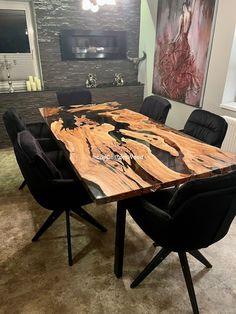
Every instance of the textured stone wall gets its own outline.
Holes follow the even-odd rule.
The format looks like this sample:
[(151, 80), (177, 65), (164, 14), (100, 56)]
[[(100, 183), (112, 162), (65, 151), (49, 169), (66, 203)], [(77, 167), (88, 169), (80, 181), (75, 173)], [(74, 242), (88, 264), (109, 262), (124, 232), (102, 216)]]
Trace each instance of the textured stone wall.
[(52, 88), (76, 86), (84, 85), (88, 73), (96, 73), (98, 81), (98, 83), (108, 83), (113, 81), (114, 73), (121, 72), (124, 76), (126, 82), (137, 81), (137, 74), (132, 63), (126, 60), (62, 61), (60, 52), (59, 37), (60, 30), (67, 29), (92, 30), (108, 31), (111, 30), (127, 32), (127, 48), (130, 52), (130, 55), (134, 57), (138, 56), (139, 35), (140, 13), (140, 0), (118, 0), (116, 6), (104, 6), (96, 13), (82, 10), (82, 0), (33, 0), (37, 27), (39, 48), (44, 82), (46, 88)]

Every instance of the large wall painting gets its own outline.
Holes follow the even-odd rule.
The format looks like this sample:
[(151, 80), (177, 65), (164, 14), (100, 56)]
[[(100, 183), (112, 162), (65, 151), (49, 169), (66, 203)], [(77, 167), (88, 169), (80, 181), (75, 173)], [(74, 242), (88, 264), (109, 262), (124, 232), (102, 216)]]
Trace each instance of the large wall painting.
[(156, 36), (156, 46), (154, 63), (153, 82), (153, 93), (158, 94), (173, 100), (197, 107), (201, 106), (203, 96), (205, 80), (207, 73), (211, 40), (212, 29), (214, 18), (214, 13), (217, 0), (158, 0), (158, 7)]

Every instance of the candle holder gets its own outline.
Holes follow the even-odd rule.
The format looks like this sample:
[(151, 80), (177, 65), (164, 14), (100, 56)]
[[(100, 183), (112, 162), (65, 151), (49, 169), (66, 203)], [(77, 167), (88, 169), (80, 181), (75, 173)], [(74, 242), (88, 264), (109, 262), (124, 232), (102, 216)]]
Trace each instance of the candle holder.
[(97, 84), (97, 79), (96, 74), (89, 73), (88, 76), (88, 77), (86, 81), (86, 87), (89, 88), (96, 88)]
[(122, 74), (120, 73), (115, 73), (114, 78), (113, 85), (119, 87), (119, 86), (123, 86), (124, 84), (124, 78)]
[(7, 59), (6, 55), (4, 55), (4, 61), (0, 62), (0, 69), (2, 70), (6, 70), (7, 72), (8, 84), (9, 86), (8, 91), (9, 93), (13, 93), (14, 91), (13, 84), (11, 79), (10, 70), (14, 64), (15, 66), (16, 64), (16, 60), (13, 60), (13, 63), (9, 62)]

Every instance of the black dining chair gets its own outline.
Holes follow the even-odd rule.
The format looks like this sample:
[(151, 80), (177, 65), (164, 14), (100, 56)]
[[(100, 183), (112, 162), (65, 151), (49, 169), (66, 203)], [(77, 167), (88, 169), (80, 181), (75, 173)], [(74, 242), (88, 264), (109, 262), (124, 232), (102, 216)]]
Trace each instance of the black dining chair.
[(169, 101), (161, 97), (156, 95), (152, 95), (145, 98), (141, 107), (140, 112), (142, 114), (149, 117), (156, 121), (156, 122), (164, 124), (166, 121), (167, 116), (170, 109), (171, 109), (171, 105)]
[[(232, 171), (226, 174), (216, 175), (209, 178), (197, 179), (188, 182), (180, 186), (176, 191), (173, 196), (166, 191), (150, 194), (150, 197), (142, 198), (135, 198), (123, 202), (123, 211), (117, 211), (119, 221), (119, 215), (124, 215), (125, 209), (127, 209), (132, 217), (139, 226), (158, 246), (162, 247), (158, 253), (132, 283), (131, 288), (138, 286), (172, 251), (178, 253), (183, 273), (194, 313), (199, 313), (198, 307), (186, 254), (186, 252), (190, 254), (202, 263), (208, 268), (213, 267), (200, 252), (199, 249), (207, 247), (223, 238), (227, 233), (234, 218), (236, 213), (236, 171)], [(117, 231), (117, 244), (123, 245), (125, 225), (120, 225)], [(123, 261), (121, 258), (119, 266), (121, 270), (123, 266)], [(123, 220), (125, 224), (125, 217)]]
[[(32, 134), (39, 142), (44, 151), (48, 153), (58, 150), (58, 146), (53, 138), (52, 133), (46, 124), (46, 123), (42, 122), (30, 123), (26, 124), (24, 120), (14, 107), (11, 107), (4, 112), (3, 117), (3, 121), (7, 132), (13, 146), (17, 138), (18, 132), (25, 130), (29, 130)], [(25, 185), (25, 181), (19, 186), (20, 191)]]
[(186, 123), (182, 132), (189, 135), (210, 145), (215, 146), (220, 148), (224, 139), (227, 129), (228, 125), (224, 118), (211, 112), (205, 110), (195, 109), (190, 115)]
[(84, 105), (88, 104), (91, 104), (92, 102), (92, 97), (91, 93), (88, 89), (82, 88), (75, 88), (77, 89), (72, 89), (60, 90), (56, 92), (58, 103), (61, 106), (66, 106), (84, 104)]
[(54, 159), (49, 159), (42, 149), (38, 142), (29, 131), (26, 130), (19, 133), (15, 142), (14, 149), (17, 161), (29, 189), (35, 200), (43, 207), (51, 211), (52, 212), (44, 223), (37, 232), (31, 241), (37, 241), (43, 233), (60, 217), (64, 211), (66, 215), (67, 241), (68, 245), (68, 259), (69, 265), (73, 264), (71, 244), (70, 219), (70, 213), (71, 211), (78, 215), (105, 233), (106, 229), (87, 212), (81, 206), (92, 203), (92, 200), (83, 186), (80, 180), (76, 180), (75, 174), (66, 159), (61, 155), (56, 155)]

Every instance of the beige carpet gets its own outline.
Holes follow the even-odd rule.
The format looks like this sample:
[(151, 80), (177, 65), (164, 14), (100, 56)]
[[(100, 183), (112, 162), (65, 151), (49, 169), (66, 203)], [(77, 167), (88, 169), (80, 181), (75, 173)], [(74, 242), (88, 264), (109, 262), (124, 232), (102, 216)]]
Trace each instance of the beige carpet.
[[(67, 254), (65, 224), (65, 217), (61, 217), (42, 237), (38, 242), (32, 244), (31, 239), (36, 231), (47, 216), (49, 212), (37, 205), (26, 188), (22, 191), (18, 190), (22, 178), (11, 149), (0, 151), (0, 313), (27, 313), (31, 314), (46, 313), (78, 313), (107, 314), (120, 313), (124, 314), (163, 313), (191, 313), (191, 306), (176, 253), (169, 256), (138, 288), (130, 289), (130, 283), (149, 260), (154, 253), (152, 243), (129, 218), (127, 225), (125, 253), (124, 275), (122, 279), (116, 279), (113, 273), (114, 239), (115, 221), (115, 204), (110, 204), (103, 206), (92, 206), (86, 207), (95, 217), (109, 229), (107, 233), (101, 233), (91, 226), (79, 222), (72, 218), (73, 250), (75, 257), (75, 263), (71, 268), (67, 264)], [(201, 313), (236, 313), (236, 219), (228, 235), (220, 242), (202, 251), (213, 264), (213, 268), (209, 270), (191, 257), (189, 259), (199, 306)]]

